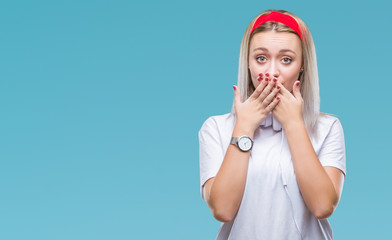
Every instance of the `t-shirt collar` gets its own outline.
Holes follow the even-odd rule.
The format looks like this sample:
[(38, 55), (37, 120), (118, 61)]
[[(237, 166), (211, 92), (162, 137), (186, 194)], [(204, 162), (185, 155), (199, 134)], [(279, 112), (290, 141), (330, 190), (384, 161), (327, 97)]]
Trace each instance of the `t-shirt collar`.
[(278, 120), (273, 116), (272, 112), (271, 111), (267, 117), (266, 118), (260, 125), (260, 126), (267, 127), (273, 126), (271, 127), (276, 131), (281, 131), (282, 127)]

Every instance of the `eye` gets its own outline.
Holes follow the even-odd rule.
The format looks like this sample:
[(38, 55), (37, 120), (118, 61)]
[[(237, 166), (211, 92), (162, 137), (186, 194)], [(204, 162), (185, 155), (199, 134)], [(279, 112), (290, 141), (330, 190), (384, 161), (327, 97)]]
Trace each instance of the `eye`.
[(258, 56), (257, 58), (256, 56), (256, 60), (261, 63), (266, 62), (266, 57), (264, 56)]
[(284, 57), (286, 58), (282, 58), (282, 60), (281, 60), (284, 64), (288, 64), (292, 62), (292, 59), (288, 57)]

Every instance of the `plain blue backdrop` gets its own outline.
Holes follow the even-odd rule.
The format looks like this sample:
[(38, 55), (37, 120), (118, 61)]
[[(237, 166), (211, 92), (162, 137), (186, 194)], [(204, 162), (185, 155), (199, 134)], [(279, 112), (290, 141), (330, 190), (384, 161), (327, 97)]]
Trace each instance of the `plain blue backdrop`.
[(314, 37), (318, 59), (322, 111), (335, 114), (341, 120), (345, 133), (347, 157), (347, 177), (340, 205), (330, 219), (336, 239), (392, 239), (390, 225), (392, 195), (391, 180), (391, 95), (391, 9), (387, 1), (356, 2), (335, 1), (147, 1), (143, 2), (110, 0), (104, 1), (60, 1), (38, 0), (34, 1), (1, 1), (0, 9), (0, 239), (74, 240), (99, 239), (214, 239), (220, 224), (212, 216), (199, 193), (198, 131), (208, 116), (227, 113), (231, 107), (233, 95), (232, 85), (236, 84), (240, 43), (246, 27), (255, 16), (265, 9), (286, 9), (301, 17), (308, 25)]

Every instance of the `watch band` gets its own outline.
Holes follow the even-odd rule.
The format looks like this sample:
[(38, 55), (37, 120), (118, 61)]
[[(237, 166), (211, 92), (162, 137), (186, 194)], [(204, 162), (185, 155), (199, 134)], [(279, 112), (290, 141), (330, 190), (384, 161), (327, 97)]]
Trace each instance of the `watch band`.
[(238, 141), (239, 137), (232, 137), (230, 143), (231, 144), (235, 144), (236, 145)]

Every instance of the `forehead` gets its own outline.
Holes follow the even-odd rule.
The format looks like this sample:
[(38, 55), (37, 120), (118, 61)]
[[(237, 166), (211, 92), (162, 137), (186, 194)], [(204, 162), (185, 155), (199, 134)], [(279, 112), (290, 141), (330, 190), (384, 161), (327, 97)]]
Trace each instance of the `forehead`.
[(278, 52), (282, 49), (289, 49), (299, 54), (302, 53), (301, 41), (297, 35), (293, 33), (283, 32), (268, 31), (262, 32), (257, 33), (252, 37), (249, 48), (250, 53), (259, 48), (264, 48), (272, 52)]

